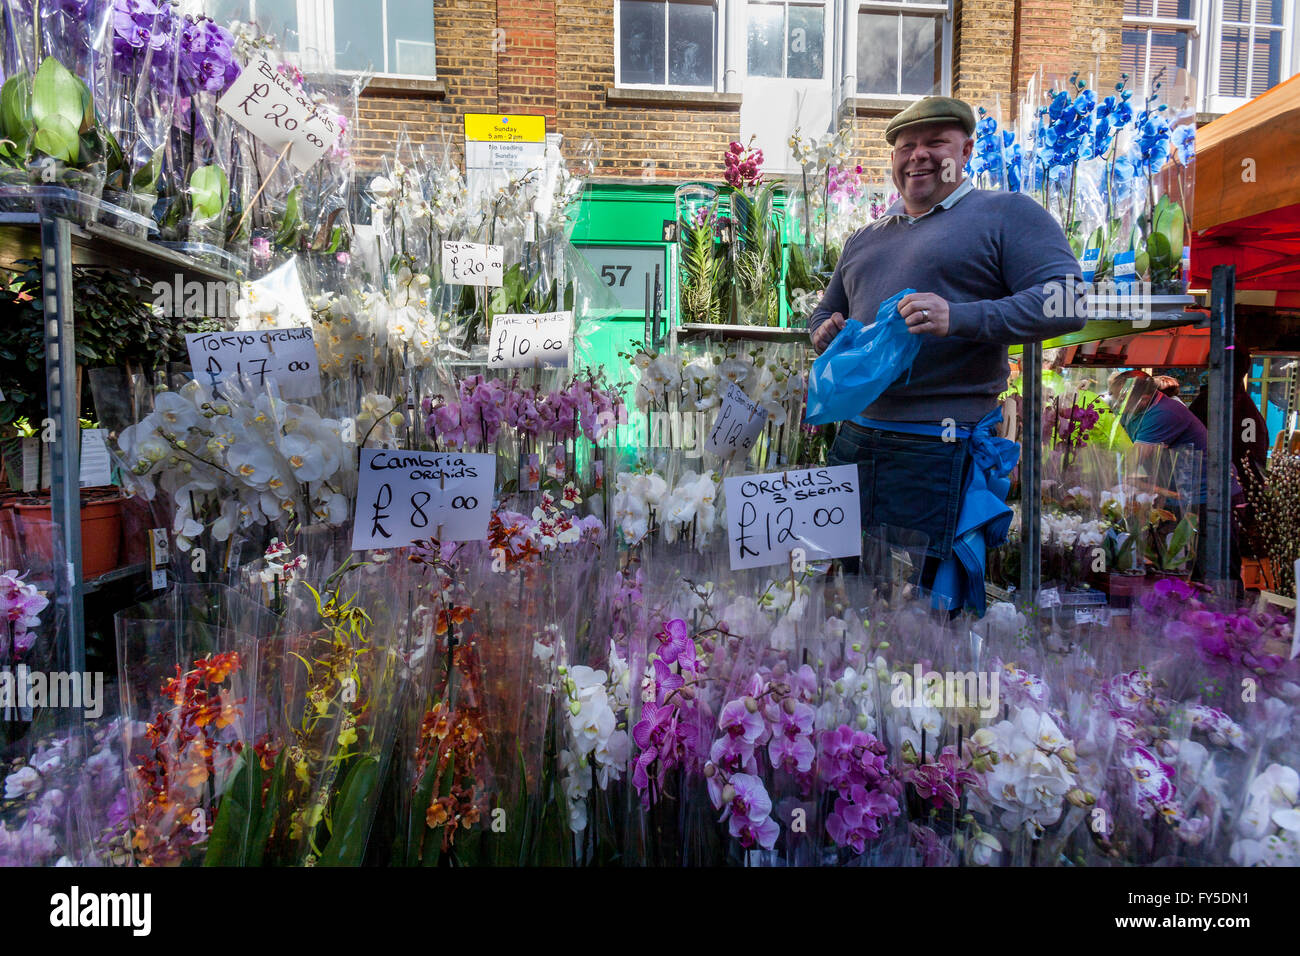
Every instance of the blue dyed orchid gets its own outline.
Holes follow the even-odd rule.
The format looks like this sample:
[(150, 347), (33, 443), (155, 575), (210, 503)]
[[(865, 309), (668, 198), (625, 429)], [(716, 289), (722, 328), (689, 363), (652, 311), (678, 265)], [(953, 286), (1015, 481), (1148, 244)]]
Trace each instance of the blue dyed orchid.
[(1181, 166), (1189, 166), (1195, 158), (1195, 127), (1191, 123), (1176, 127), (1172, 134), (1172, 141), (1175, 159)]

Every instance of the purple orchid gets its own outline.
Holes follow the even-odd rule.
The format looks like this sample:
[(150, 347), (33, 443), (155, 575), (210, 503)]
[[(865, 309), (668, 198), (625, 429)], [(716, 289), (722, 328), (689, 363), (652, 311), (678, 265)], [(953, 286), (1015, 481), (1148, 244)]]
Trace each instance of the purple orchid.
[(748, 849), (757, 845), (769, 850), (773, 847), (779, 834), (779, 825), (770, 817), (772, 802), (761, 780), (755, 775), (740, 773), (734, 775), (727, 781), (733, 792), (732, 799), (727, 804), (721, 820), (728, 822), (729, 831), (732, 837), (738, 839), (742, 847)]
[(880, 791), (870, 791), (860, 786), (853, 786), (846, 795), (841, 795), (836, 799), (833, 811), (827, 819), (827, 832), (837, 845), (851, 847), (856, 854), (864, 852), (867, 842), (879, 838), (881, 831), (881, 822), (900, 814), (900, 806), (897, 799)]

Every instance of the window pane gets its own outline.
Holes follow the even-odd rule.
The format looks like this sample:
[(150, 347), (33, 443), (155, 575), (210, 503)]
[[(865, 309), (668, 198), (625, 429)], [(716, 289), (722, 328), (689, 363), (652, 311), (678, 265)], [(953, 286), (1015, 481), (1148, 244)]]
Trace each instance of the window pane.
[(1250, 22), (1251, 0), (1222, 0), (1223, 6), (1223, 19), (1227, 21)]
[(1192, 19), (1191, 0), (1154, 0), (1155, 15), (1162, 17), (1184, 19)]
[(1138, 16), (1147, 15), (1151, 7), (1152, 0), (1124, 0), (1123, 16)]
[(1250, 85), (1250, 96), (1257, 96), (1281, 82), (1281, 45), (1282, 35), (1281, 31), (1271, 31), (1257, 30), (1255, 36), (1253, 72)]
[(390, 72), (409, 75), (436, 76), (433, 5), (429, 0), (387, 0), (387, 20)]
[(1219, 72), (1219, 93), (1224, 96), (1243, 97), (1247, 95), (1248, 41), (1248, 30), (1243, 28), (1224, 28), (1222, 32)]
[(669, 3), (669, 85), (713, 87), (714, 82), (713, 60), (714, 40), (714, 7), (696, 4)]
[(940, 18), (934, 16), (902, 15), (902, 54), (903, 68), (901, 93), (906, 94), (934, 95), (941, 92), (942, 78), (941, 68), (942, 58), (942, 27)]
[(1177, 77), (1179, 69), (1186, 69), (1188, 64), (1188, 34), (1182, 31), (1168, 30), (1151, 30), (1151, 40), (1150, 79), (1152, 84), (1159, 82), (1169, 88)]
[(334, 24), (335, 68), (346, 70), (385, 70), (381, 13), (375, 7), (357, 4), (351, 0), (333, 0)]
[(1276, 25), (1283, 25), (1283, 0), (1257, 0), (1256, 7), (1256, 23), (1266, 23)]
[(748, 73), (753, 76), (782, 77), (782, 45), (784, 6), (780, 4), (765, 4), (749, 3), (748, 8)]
[(209, 0), (203, 5), (204, 13), (226, 27), (233, 20), (254, 21), (267, 33), (275, 36), (287, 51), (297, 51), (299, 47), (296, 0), (256, 0), (255, 4), (249, 0)]
[(620, 4), (620, 42), (621, 82), (635, 84), (665, 84), (665, 4), (648, 0), (623, 0)]
[(1146, 56), (1146, 48), (1147, 30), (1123, 30), (1122, 35), (1121, 59), (1119, 66), (1120, 72), (1129, 75), (1129, 87), (1136, 90), (1141, 90), (1143, 85)]
[(870, 94), (895, 94), (899, 93), (897, 80), (898, 50), (898, 17), (890, 14), (861, 13), (858, 20), (857, 55), (858, 92)]
[(788, 76), (796, 78), (809, 78), (820, 79), (823, 75), (824, 26), (823, 7), (791, 6), (789, 10), (790, 33), (788, 59)]

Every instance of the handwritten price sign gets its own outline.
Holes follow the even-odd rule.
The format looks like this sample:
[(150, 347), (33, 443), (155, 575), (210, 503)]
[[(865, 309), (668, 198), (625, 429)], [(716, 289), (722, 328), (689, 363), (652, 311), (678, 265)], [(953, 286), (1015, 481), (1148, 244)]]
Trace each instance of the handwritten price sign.
[(442, 246), (442, 280), (449, 284), (500, 287), (502, 282), (503, 246), (463, 242), (443, 241)]
[(493, 317), (489, 338), (488, 367), (520, 367), (553, 366), (566, 367), (570, 364), (573, 330), (573, 318), (571, 310), (533, 315), (517, 314), (502, 314)]
[(705, 451), (725, 457), (739, 453), (747, 454), (762, 431), (768, 416), (767, 411), (747, 397), (743, 389), (733, 383), (725, 395), (717, 418), (705, 444)]
[(341, 131), (336, 116), (322, 111), (265, 59), (261, 58), (249, 64), (220, 99), (217, 106), (269, 147), (279, 152), (289, 147), (288, 161), (303, 173), (313, 167), (337, 139)]
[(493, 501), (496, 457), (492, 454), (468, 454), (362, 449), (352, 544), (354, 550), (397, 548), (415, 541), (434, 538), (444, 541), (480, 540), (486, 537)]
[(724, 478), (731, 569), (755, 568), (785, 563), (793, 548), (803, 548), (809, 560), (860, 555), (861, 549), (860, 510), (857, 466), (848, 465)]
[(288, 399), (311, 397), (320, 393), (321, 383), (312, 329), (307, 326), (258, 330), (186, 334), (186, 342), (190, 360), (196, 379), (211, 386), (232, 378), (238, 381), (247, 378), (255, 388), (261, 389), (269, 378), (277, 384), (281, 397)]

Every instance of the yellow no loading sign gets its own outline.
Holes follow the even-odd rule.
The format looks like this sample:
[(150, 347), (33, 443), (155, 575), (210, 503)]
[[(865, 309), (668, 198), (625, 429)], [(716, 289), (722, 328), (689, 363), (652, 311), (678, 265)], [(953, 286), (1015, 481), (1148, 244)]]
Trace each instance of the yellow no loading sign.
[(498, 113), (466, 113), (464, 117), (466, 142), (513, 143), (544, 143), (546, 135), (546, 118), (539, 115), (506, 115)]

